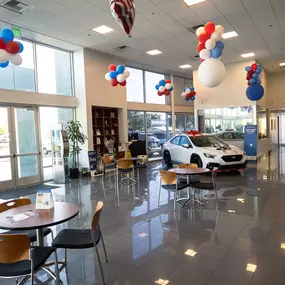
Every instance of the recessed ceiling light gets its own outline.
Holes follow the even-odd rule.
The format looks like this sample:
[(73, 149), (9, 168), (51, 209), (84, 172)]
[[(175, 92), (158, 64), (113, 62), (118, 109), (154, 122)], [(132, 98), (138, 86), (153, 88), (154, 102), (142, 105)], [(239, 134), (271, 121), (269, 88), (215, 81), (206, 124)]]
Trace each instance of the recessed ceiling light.
[(113, 29), (108, 27), (104, 25), (98, 27), (93, 29), (92, 30), (103, 35), (114, 31)]
[(158, 55), (162, 53), (160, 50), (154, 49), (156, 50), (151, 50), (146, 52), (147, 54), (152, 55)]
[(187, 69), (193, 67), (191, 65), (187, 64), (183, 65), (178, 66), (183, 69)]
[(254, 57), (256, 55), (252, 52), (250, 53), (242, 54), (241, 57), (246, 58), (250, 57)]
[(247, 266), (246, 270), (251, 272), (255, 272), (257, 267), (257, 265), (248, 263)]
[(207, 1), (205, 0), (183, 0), (187, 6), (190, 6), (201, 3)]
[(185, 256), (186, 255), (193, 257), (198, 253), (193, 250), (189, 249), (185, 252)]
[(227, 32), (223, 34), (222, 33), (222, 38), (225, 39), (234, 38), (232, 37), (236, 37), (239, 35), (234, 31), (230, 31), (232, 32)]
[(156, 284), (165, 285), (169, 284), (169, 280), (159, 279), (156, 281), (155, 282)]
[(282, 67), (285, 66), (285, 62), (281, 63), (278, 65)]
[(235, 213), (235, 210), (228, 210), (229, 213)]
[(238, 201), (242, 203), (244, 203), (246, 201), (242, 198), (237, 198), (237, 202)]
[(285, 243), (281, 243), (280, 246), (281, 249), (285, 249)]

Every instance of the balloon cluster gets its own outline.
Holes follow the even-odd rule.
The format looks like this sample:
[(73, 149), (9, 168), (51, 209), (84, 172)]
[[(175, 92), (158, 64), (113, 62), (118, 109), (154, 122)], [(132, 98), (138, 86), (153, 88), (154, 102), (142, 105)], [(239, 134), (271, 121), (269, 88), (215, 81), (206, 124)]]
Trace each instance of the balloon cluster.
[(115, 64), (111, 64), (109, 67), (109, 72), (105, 74), (105, 79), (109, 81), (113, 87), (117, 86), (118, 84), (121, 86), (126, 86), (127, 81), (125, 80), (130, 76), (130, 72), (127, 70), (126, 70), (125, 66), (121, 65), (116, 66)]
[(12, 31), (12, 30), (6, 28), (1, 30), (0, 35), (0, 66), (1, 68), (5, 68), (9, 65), (9, 61), (15, 65), (20, 65), (22, 62), (22, 58), (20, 54), (23, 50), (24, 49), (23, 44), (17, 41), (14, 41), (14, 35)]
[(191, 136), (201, 135), (201, 133), (199, 131), (195, 130), (191, 130), (186, 133)]
[(264, 93), (264, 88), (262, 87), (260, 77), (261, 79), (262, 66), (259, 64), (254, 63), (250, 66), (246, 66), (245, 68), (246, 74), (246, 79), (248, 82), (248, 87), (246, 91), (247, 98), (252, 101), (257, 101), (261, 99), (263, 97)]
[(221, 57), (223, 52), (224, 47), (224, 43), (220, 40), (222, 40), (222, 34), (224, 33), (224, 29), (221, 25), (217, 25), (217, 27), (213, 22), (209, 22), (204, 26), (206, 27), (200, 27), (196, 30), (196, 34), (198, 37), (199, 43), (197, 47), (197, 51), (199, 54), (201, 62), (209, 58), (213, 58), (217, 59)]
[(157, 89), (158, 93), (156, 93), (160, 96), (165, 95), (167, 96), (170, 95), (171, 91), (173, 91), (173, 89), (174, 89), (172, 85), (171, 80), (167, 80), (161, 79), (163, 80), (160, 80), (158, 84), (154, 87)]
[(216, 25), (212, 22), (208, 22), (204, 27), (200, 27), (196, 30), (196, 34), (198, 37), (199, 43), (197, 47), (197, 52), (199, 52), (200, 60), (202, 62), (198, 70), (198, 77), (201, 83), (205, 86), (210, 88), (218, 86), (223, 80), (226, 72), (224, 64), (220, 60), (223, 53), (224, 45), (222, 41), (222, 35), (224, 32), (224, 28), (220, 25)]
[(241, 106), (240, 108), (242, 112), (246, 112), (247, 110), (248, 113), (252, 112), (253, 109), (252, 106)]
[(183, 99), (186, 101), (192, 100), (193, 102), (195, 99), (195, 97), (196, 93), (194, 88), (193, 86), (189, 88), (187, 87), (185, 87), (183, 92), (182, 92), (181, 96), (185, 98)]

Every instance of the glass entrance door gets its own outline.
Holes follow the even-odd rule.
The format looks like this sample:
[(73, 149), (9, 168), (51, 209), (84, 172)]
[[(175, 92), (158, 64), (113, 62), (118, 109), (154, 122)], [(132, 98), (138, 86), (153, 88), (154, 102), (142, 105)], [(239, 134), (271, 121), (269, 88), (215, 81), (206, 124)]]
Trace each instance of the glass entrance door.
[(38, 113), (37, 109), (33, 108), (9, 107), (0, 107), (0, 132), (4, 133), (0, 137), (0, 164), (1, 168), (0, 181), (0, 190), (13, 188), (31, 184), (39, 183), (41, 181), (40, 168), (40, 156), (41, 154), (39, 150), (38, 127), (37, 123), (38, 121)]

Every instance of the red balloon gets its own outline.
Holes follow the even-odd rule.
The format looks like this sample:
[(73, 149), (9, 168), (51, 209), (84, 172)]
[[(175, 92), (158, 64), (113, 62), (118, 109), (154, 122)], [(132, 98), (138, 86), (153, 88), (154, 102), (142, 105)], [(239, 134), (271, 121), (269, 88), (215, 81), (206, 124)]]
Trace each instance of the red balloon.
[(252, 77), (252, 75), (249, 75), (245, 78), (248, 80), (250, 80)]
[(122, 82), (119, 82), (120, 86), (126, 86), (126, 82), (127, 84), (126, 80)]
[(212, 22), (208, 22), (205, 26), (205, 31), (209, 34), (210, 34), (214, 33), (215, 29), (215, 24)]
[(164, 91), (164, 95), (168, 96), (169, 94), (170, 96), (170, 90), (165, 89), (167, 90)]
[(201, 58), (200, 57), (200, 62), (203, 62), (205, 60)]
[(200, 43), (197, 47), (196, 49), (198, 53), (202, 50), (206, 48), (205, 45), (205, 43)]
[(171, 83), (171, 80), (166, 80), (166, 83)]
[(109, 64), (109, 71), (116, 71), (116, 65), (115, 64), (111, 64), (110, 66)]
[(253, 71), (252, 69), (248, 71), (248, 75), (253, 75), (254, 71), (254, 69)]
[(5, 49), (5, 44), (2, 38), (0, 38), (0, 49)]
[(200, 43), (205, 43), (209, 38), (210, 40), (210, 35), (206, 33), (201, 33), (198, 38)]
[(248, 84), (249, 87), (251, 85), (249, 81)]
[(188, 94), (184, 97), (188, 100), (189, 100), (191, 96), (192, 95)]
[(5, 49), (8, 53), (12, 54), (16, 54), (20, 51), (20, 47), (18, 43), (11, 41), (7, 42), (6, 45)]
[(110, 81), (112, 86), (114, 87), (118, 85), (118, 83), (117, 79), (111, 79), (111, 81)]
[(158, 95), (161, 96), (165, 93), (158, 91)]
[(195, 91), (191, 91), (189, 95), (191, 96), (189, 97), (195, 96), (196, 92)]
[(257, 68), (259, 66), (255, 63), (251, 65), (251, 69), (255, 71)]

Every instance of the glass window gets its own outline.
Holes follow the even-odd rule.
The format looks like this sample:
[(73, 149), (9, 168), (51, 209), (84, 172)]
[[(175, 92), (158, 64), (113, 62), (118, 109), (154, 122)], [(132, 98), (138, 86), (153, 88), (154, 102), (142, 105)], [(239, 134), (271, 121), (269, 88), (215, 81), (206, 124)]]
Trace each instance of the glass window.
[(184, 114), (182, 115), (176, 115), (176, 129), (180, 130), (179, 131), (179, 133), (184, 133), (186, 131), (185, 120), (185, 116)]
[(0, 68), (0, 88), (14, 90), (26, 91), (30, 91), (35, 92), (35, 73), (34, 62), (33, 43), (16, 39), (24, 45), (24, 50), (21, 55), (23, 61), (20, 66), (14, 66), (11, 62), (7, 68)]
[(143, 79), (143, 71), (138, 69), (131, 68), (127, 68), (130, 73), (130, 77), (128, 78), (128, 82), (126, 86), (127, 94), (127, 101), (130, 102), (136, 102), (143, 103), (144, 101)]
[(141, 140), (145, 141), (146, 140), (144, 120), (144, 112), (134, 111), (128, 111), (127, 115), (128, 119), (128, 127), (129, 141), (134, 140)]
[(61, 95), (72, 96), (71, 64), (70, 59), (70, 53), (52, 48), (36, 44), (36, 49), (37, 70), (38, 76), (38, 91), (41, 93), (57, 94)]
[(184, 136), (182, 136), (179, 143), (181, 145), (189, 145), (190, 143), (188, 138)]
[(181, 136), (176, 136), (178, 137), (173, 138), (171, 141), (172, 144), (179, 145), (180, 137)]
[(165, 104), (166, 100), (164, 94), (163, 96), (159, 96), (155, 87), (161, 79), (163, 79), (166, 77), (162, 74), (155, 73), (149, 72), (145, 72), (145, 81), (146, 99), (146, 103), (161, 104)]

